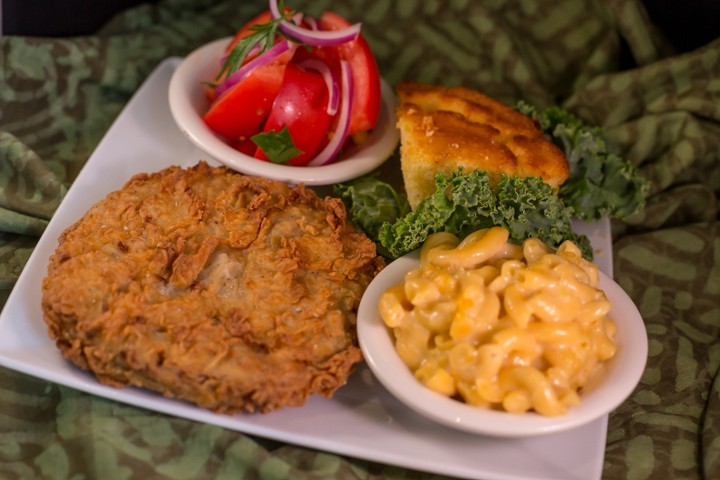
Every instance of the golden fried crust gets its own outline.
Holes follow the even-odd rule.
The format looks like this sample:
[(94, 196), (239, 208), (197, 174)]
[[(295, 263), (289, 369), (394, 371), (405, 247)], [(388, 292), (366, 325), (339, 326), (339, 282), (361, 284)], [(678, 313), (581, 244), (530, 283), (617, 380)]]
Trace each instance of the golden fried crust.
[(345, 383), (354, 365), (362, 359), (355, 332), (356, 313), (362, 293), (384, 263), (376, 255), (374, 243), (348, 225), (342, 201), (330, 198), (320, 199), (313, 191), (202, 164), (186, 170), (175, 166), (154, 174), (138, 174), (123, 187), (92, 207), (86, 215), (62, 234), (43, 283), (42, 306), (49, 333), (67, 359), (94, 373), (103, 384), (140, 386), (223, 413), (269, 411), (285, 406), (300, 406), (312, 393), (328, 396)]
[(398, 125), (401, 137), (401, 165), (405, 186), (410, 204), (414, 208), (426, 197), (434, 192), (434, 176), (440, 172), (452, 172), (461, 167), (466, 171), (483, 170), (490, 172), (491, 179), (498, 180), (500, 173), (521, 177), (539, 176), (556, 189), (569, 177), (569, 165), (562, 151), (548, 139), (532, 119), (510, 107), (479, 92), (462, 87), (447, 87), (409, 82), (398, 84), (399, 105), (397, 109)]

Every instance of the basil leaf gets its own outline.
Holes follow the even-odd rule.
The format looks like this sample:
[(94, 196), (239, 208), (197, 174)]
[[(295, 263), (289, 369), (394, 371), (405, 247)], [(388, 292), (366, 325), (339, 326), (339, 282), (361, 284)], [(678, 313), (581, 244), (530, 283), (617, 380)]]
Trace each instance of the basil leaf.
[(291, 159), (301, 155), (303, 151), (295, 147), (287, 126), (278, 132), (272, 131), (265, 132), (254, 135), (251, 139), (263, 152), (271, 162), (281, 164), (288, 164)]

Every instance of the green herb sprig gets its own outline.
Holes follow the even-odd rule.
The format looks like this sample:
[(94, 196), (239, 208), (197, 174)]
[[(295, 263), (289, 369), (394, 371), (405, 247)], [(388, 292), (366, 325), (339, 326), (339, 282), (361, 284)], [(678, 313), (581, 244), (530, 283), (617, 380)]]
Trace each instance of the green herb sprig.
[(284, 2), (279, 1), (279, 10), (284, 13), (278, 19), (272, 19), (267, 23), (257, 24), (250, 27), (252, 33), (238, 41), (229, 54), (220, 71), (215, 79), (218, 82), (231, 75), (239, 69), (249, 54), (258, 46), (260, 54), (264, 53), (274, 45), (276, 36), (282, 34), (278, 31), (278, 27), (281, 22), (289, 19), (297, 13), (292, 10), (285, 11)]

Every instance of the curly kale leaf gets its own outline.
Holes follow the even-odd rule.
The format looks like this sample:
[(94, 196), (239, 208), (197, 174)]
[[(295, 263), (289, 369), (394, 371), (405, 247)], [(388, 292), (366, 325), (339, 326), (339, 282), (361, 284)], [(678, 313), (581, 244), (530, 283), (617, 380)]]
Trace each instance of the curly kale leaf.
[[(398, 194), (391, 185), (370, 176), (356, 178), (346, 183), (338, 184), (333, 187), (333, 192), (341, 198), (349, 214), (349, 219), (356, 228), (366, 234), (377, 243), (380, 229), (383, 223), (393, 222), (398, 218), (405, 216), (410, 212), (410, 207), (406, 199)], [(388, 252), (380, 251), (383, 255), (388, 256)]]
[(570, 177), (560, 188), (559, 194), (567, 206), (571, 207), (575, 216), (583, 220), (596, 220), (606, 215), (612, 218), (622, 218), (630, 215), (643, 208), (649, 188), (649, 183), (632, 164), (622, 157), (610, 151), (601, 128), (587, 126), (578, 118), (560, 107), (550, 107), (542, 111), (524, 102), (519, 102), (517, 106), (518, 110), (536, 120), (541, 128), (565, 153), (570, 166)]
[(421, 202), (415, 210), (393, 222), (386, 222), (381, 226), (378, 238), (391, 257), (398, 257), (421, 246), (430, 234), (442, 231), (448, 231), (462, 237), (476, 230), (496, 225), (509, 229), (511, 239), (520, 242), (530, 237), (536, 237), (555, 248), (565, 240), (572, 240), (581, 248), (585, 257), (592, 259), (592, 250), (588, 240), (574, 233), (571, 227), (571, 210), (562, 203), (550, 186), (537, 177), (522, 178), (502, 176), (496, 194), (492, 189), (488, 174), (484, 171), (473, 171), (465, 175), (461, 170), (447, 175), (440, 173), (435, 178), (436, 192)]

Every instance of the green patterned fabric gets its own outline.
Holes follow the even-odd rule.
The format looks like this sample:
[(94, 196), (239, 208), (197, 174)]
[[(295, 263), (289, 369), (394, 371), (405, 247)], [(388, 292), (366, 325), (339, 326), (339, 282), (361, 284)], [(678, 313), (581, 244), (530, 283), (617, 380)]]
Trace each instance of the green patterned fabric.
[[(676, 54), (651, 23), (640, 0), (399, 0), (350, 0), (343, 2), (293, 0), (287, 4), (314, 14), (329, 8), (355, 21), (362, 20), (364, 34), (375, 51), (382, 75), (392, 84), (405, 79), (474, 87), (511, 104), (521, 98), (541, 106), (559, 103), (588, 122), (606, 127), (609, 138), (653, 183), (646, 211), (636, 217), (613, 223), (615, 277), (639, 307), (647, 326), (650, 343), (648, 366), (635, 393), (610, 416), (603, 477), (609, 479), (720, 478), (720, 382), (716, 381), (720, 359), (720, 224), (717, 217), (720, 186), (720, 39), (686, 54)], [(66, 38), (0, 37), (0, 303), (6, 299), (43, 229), (92, 151), (135, 90), (158, 63), (168, 56), (181, 56), (207, 41), (230, 34), (266, 5), (264, 1), (164, 0), (153, 6), (143, 5), (117, 16), (94, 36)], [(239, 478), (316, 479), (439, 478), (433, 475), (365, 462), (253, 437), (120, 404), (0, 368), (0, 478), (143, 479)]]

